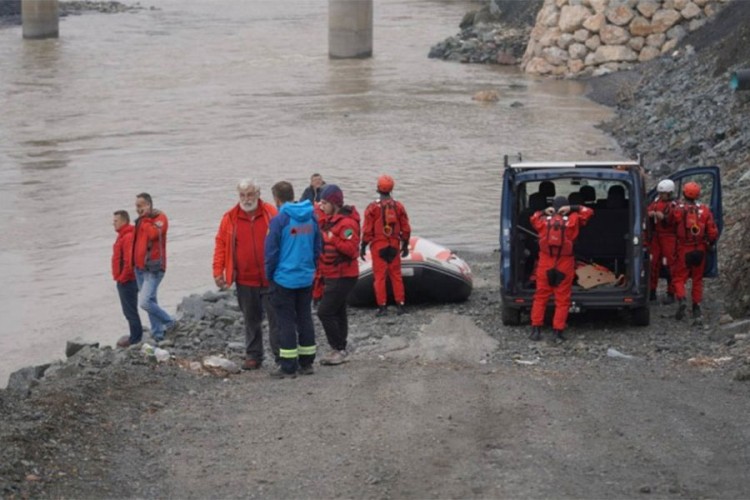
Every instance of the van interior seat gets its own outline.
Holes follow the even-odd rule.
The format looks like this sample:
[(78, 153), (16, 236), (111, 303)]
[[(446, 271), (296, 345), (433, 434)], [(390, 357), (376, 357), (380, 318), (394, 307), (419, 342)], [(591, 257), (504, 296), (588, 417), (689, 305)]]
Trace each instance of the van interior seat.
[(583, 199), (583, 204), (589, 207), (594, 207), (596, 203), (596, 193), (595, 188), (589, 185), (584, 185), (580, 187), (579, 192)]
[(603, 210), (595, 210), (593, 217), (589, 220), (587, 225), (583, 226), (580, 231), (579, 236), (574, 245), (574, 252), (577, 258), (588, 262), (593, 261), (605, 265), (616, 260), (622, 265), (626, 256), (628, 230), (629, 226), (629, 209), (605, 209)]

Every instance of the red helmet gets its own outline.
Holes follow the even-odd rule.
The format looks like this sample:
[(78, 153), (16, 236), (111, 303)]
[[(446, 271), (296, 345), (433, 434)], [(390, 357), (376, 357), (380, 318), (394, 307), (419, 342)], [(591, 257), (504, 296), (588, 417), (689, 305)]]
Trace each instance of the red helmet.
[(389, 193), (393, 190), (395, 183), (392, 177), (388, 175), (381, 175), (377, 181), (377, 191), (383, 193)]
[(693, 200), (697, 199), (700, 196), (701, 188), (699, 184), (695, 182), (687, 182), (683, 187), (683, 193), (685, 198)]

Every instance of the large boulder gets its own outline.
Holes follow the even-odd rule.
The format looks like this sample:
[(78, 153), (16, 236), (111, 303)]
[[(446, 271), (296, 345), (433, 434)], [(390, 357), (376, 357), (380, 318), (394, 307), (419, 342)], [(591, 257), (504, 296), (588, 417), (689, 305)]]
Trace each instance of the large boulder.
[(651, 23), (652, 33), (664, 33), (677, 23), (682, 17), (680, 13), (673, 9), (663, 9), (656, 12), (651, 19)]
[(629, 23), (635, 15), (633, 10), (628, 5), (620, 4), (616, 4), (606, 10), (606, 17), (609, 22), (617, 26), (623, 26)]
[(628, 47), (619, 45), (615, 46), (605, 45), (601, 45), (595, 52), (595, 59), (596, 64), (602, 64), (610, 62), (626, 62), (635, 61), (639, 58), (637, 53)]
[(631, 22), (629, 26), (630, 33), (634, 36), (642, 36), (642, 37), (650, 35), (653, 33), (653, 28), (650, 21), (643, 17), (638, 16), (634, 18)]
[(16, 371), (11, 374), (9, 380), (7, 388), (9, 391), (21, 396), (24, 397), (29, 396), (31, 388), (38, 384), (40, 379), (44, 376), (45, 371), (49, 368), (50, 364), (45, 364), (43, 365), (26, 367)]
[(558, 24), (561, 31), (567, 33), (572, 33), (582, 27), (585, 20), (591, 15), (591, 11), (587, 8), (581, 5), (567, 5), (562, 7)]
[(622, 45), (628, 42), (630, 35), (627, 30), (619, 26), (612, 25), (608, 25), (603, 27), (599, 34), (602, 42), (606, 45)]

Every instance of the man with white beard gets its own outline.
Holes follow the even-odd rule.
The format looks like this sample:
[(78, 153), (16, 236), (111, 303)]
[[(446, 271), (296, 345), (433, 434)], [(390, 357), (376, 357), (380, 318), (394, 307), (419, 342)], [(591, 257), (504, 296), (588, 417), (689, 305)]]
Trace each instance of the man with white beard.
[(243, 179), (238, 184), (239, 203), (223, 215), (215, 240), (215, 247), (213, 259), (213, 274), (216, 285), (221, 289), (226, 289), (236, 282), (238, 303), (243, 314), (245, 325), (245, 343), (246, 357), (243, 367), (246, 371), (261, 368), (264, 353), (261, 327), (264, 310), (268, 317), (269, 325), (269, 342), (277, 363), (279, 359), (279, 346), (276, 320), (273, 308), (269, 304), (267, 290), (269, 283), (265, 273), (264, 245), (270, 221), (277, 213), (276, 207), (260, 199), (260, 188), (254, 179)]

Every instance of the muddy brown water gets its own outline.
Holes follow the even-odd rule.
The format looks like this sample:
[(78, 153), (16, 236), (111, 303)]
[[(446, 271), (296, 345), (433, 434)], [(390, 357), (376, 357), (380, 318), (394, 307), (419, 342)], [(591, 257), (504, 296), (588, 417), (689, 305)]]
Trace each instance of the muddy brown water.
[[(108, 268), (114, 234), (110, 216), (115, 209), (133, 210), (135, 193), (148, 191), (170, 218), (169, 269), (160, 291), (160, 302), (172, 311), (183, 296), (210, 288), (213, 240), (221, 214), (235, 203), (234, 187), (239, 177), (257, 177), (267, 199), (273, 182), (286, 178), (301, 192), (313, 171), (342, 186), (348, 202), (362, 209), (374, 195), (375, 178), (384, 171), (396, 177), (395, 196), (406, 204), (416, 233), (457, 250), (490, 250), (497, 247), (502, 154), (520, 151), (528, 158), (586, 159), (586, 151), (617, 147), (593, 126), (610, 115), (610, 111), (585, 99), (581, 83), (566, 81), (547, 81), (522, 75), (514, 68), (456, 64), (427, 59), (429, 45), (456, 33), (462, 14), (476, 5), (462, 1), (381, 1), (376, 5), (374, 59), (331, 62), (327, 56), (327, 2), (299, 1), (151, 0), (156, 9), (116, 15), (89, 14), (62, 18), (60, 40), (23, 41), (20, 26), (0, 29), (0, 277), (0, 387), (14, 369), (62, 357), (65, 341), (76, 336), (110, 345), (127, 330)], [(500, 102), (485, 105), (471, 100), (475, 91), (497, 89)]]

